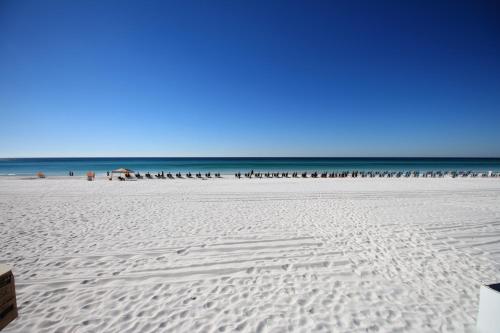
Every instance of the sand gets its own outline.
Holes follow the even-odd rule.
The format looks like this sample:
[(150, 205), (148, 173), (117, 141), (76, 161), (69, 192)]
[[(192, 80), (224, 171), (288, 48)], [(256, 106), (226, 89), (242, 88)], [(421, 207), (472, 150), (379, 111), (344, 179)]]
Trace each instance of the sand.
[(5, 332), (372, 332), (471, 332), (475, 325), (480, 283), (500, 282), (500, 179), (277, 179), (145, 180), (133, 182), (85, 181), (81, 179), (56, 179), (26, 180), (2, 178), (0, 182), (0, 262), (14, 266), (20, 317), (6, 328)]

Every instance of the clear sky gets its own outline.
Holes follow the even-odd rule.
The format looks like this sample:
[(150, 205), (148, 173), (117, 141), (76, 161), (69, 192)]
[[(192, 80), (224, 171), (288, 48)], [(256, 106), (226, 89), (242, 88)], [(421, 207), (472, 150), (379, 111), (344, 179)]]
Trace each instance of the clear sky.
[(500, 7), (497, 1), (380, 1), (120, 1), (54, 1), (0, 0), (0, 157), (58, 156), (496, 156), (500, 156)]

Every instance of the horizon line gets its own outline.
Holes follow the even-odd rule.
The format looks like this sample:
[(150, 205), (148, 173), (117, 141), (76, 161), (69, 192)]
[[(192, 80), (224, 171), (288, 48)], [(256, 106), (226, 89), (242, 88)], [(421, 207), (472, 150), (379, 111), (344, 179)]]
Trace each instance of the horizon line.
[(91, 158), (99, 159), (112, 158), (119, 158), (123, 159), (134, 158), (142, 158), (159, 159), (163, 158), (184, 159), (196, 158), (205, 159), (229, 159), (233, 158), (244, 159), (297, 159), (301, 158), (308, 159), (319, 159), (323, 158), (328, 159), (349, 159), (347, 158), (356, 159), (370, 158), (393, 159), (412, 159), (416, 158), (427, 159), (443, 158), (450, 159), (500, 159), (500, 156), (30, 156), (24, 156), (22, 157), (0, 157), (0, 160), (15, 159), (53, 159), (64, 158), (68, 159)]

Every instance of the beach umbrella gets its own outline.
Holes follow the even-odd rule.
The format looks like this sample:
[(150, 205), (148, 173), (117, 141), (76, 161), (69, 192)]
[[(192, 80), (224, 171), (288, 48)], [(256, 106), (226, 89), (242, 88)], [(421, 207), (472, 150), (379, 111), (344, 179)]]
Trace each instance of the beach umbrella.
[(120, 169), (113, 170), (112, 173), (133, 173), (134, 171), (129, 169), (123, 168), (118, 168)]

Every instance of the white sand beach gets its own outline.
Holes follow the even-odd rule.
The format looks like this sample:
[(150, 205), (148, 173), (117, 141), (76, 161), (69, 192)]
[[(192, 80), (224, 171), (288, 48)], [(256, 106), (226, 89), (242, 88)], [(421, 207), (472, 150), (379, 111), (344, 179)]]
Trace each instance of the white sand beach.
[(16, 280), (19, 315), (3, 332), (371, 332), (472, 332), (475, 325), (480, 283), (500, 282), (500, 179), (437, 178), (367, 179), (225, 179), (143, 180), (132, 182), (53, 178), (33, 180), (0, 178), (0, 262), (12, 265)]

